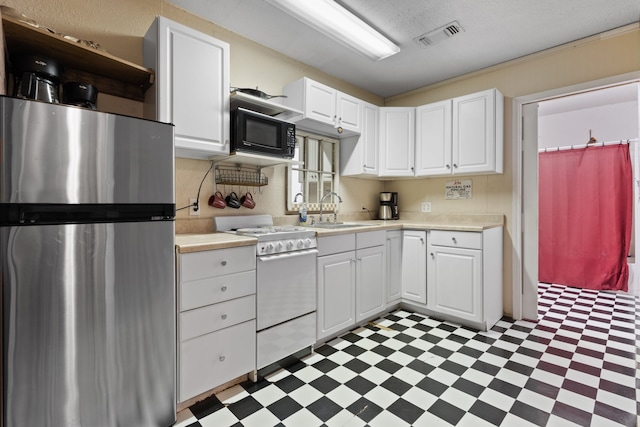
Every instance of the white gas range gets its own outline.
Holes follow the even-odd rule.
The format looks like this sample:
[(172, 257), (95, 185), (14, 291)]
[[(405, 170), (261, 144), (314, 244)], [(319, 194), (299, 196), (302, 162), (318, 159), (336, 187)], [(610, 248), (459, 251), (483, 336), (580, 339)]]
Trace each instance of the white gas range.
[(247, 216), (217, 217), (214, 220), (215, 230), (253, 237), (258, 239), (256, 254), (259, 256), (309, 249), (313, 249), (317, 247), (317, 243), (314, 231), (305, 227), (285, 225), (283, 226), (277, 226), (273, 225), (273, 218), (269, 215), (251, 215)]
[(314, 344), (316, 340), (316, 271), (317, 243), (314, 231), (304, 227), (292, 226), (274, 226), (271, 215), (220, 216), (214, 218), (215, 231), (231, 233), (254, 237), (258, 240), (256, 247), (257, 260), (256, 265), (257, 362), (257, 368), (262, 369)]

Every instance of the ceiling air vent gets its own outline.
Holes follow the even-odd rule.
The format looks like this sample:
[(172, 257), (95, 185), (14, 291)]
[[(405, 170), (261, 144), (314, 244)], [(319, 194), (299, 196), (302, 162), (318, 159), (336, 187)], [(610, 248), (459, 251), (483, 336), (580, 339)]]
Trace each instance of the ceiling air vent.
[(464, 30), (456, 20), (443, 26), (429, 32), (421, 35), (413, 39), (417, 43), (424, 48), (434, 45), (452, 37), (464, 31)]

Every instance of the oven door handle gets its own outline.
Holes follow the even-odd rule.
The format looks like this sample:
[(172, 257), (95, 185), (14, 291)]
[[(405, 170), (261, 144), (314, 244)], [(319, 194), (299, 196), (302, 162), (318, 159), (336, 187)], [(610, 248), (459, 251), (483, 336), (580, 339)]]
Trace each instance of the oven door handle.
[(265, 262), (297, 257), (305, 255), (318, 255), (318, 249), (308, 249), (306, 250), (302, 250), (282, 253), (257, 257), (258, 262)]

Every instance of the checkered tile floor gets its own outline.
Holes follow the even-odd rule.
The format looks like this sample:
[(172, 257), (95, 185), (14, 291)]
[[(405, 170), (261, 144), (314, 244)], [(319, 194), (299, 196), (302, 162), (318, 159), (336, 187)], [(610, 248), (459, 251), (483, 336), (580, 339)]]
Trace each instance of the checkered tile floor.
[(290, 426), (303, 427), (326, 426), (381, 426), (388, 427), (417, 426), (640, 426), (640, 299), (616, 294), (539, 284), (539, 323), (502, 319), (489, 333), (479, 332), (404, 311), (393, 312), (365, 327), (356, 329), (316, 349), (315, 353), (286, 369), (282, 369), (255, 383), (245, 382), (180, 412), (176, 426), (224, 427), (229, 426)]

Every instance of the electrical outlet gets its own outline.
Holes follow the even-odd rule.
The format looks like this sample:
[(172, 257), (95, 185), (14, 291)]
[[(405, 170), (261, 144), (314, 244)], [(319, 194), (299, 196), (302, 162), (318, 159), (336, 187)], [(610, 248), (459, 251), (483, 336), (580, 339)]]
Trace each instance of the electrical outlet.
[(426, 201), (428, 202), (422, 202), (421, 207), (421, 211), (424, 212), (431, 212), (431, 202), (430, 202)]
[(195, 198), (190, 198), (189, 201), (190, 204), (189, 213), (190, 216), (199, 216), (200, 214), (200, 209), (196, 210), (194, 205), (197, 203), (197, 199)]

